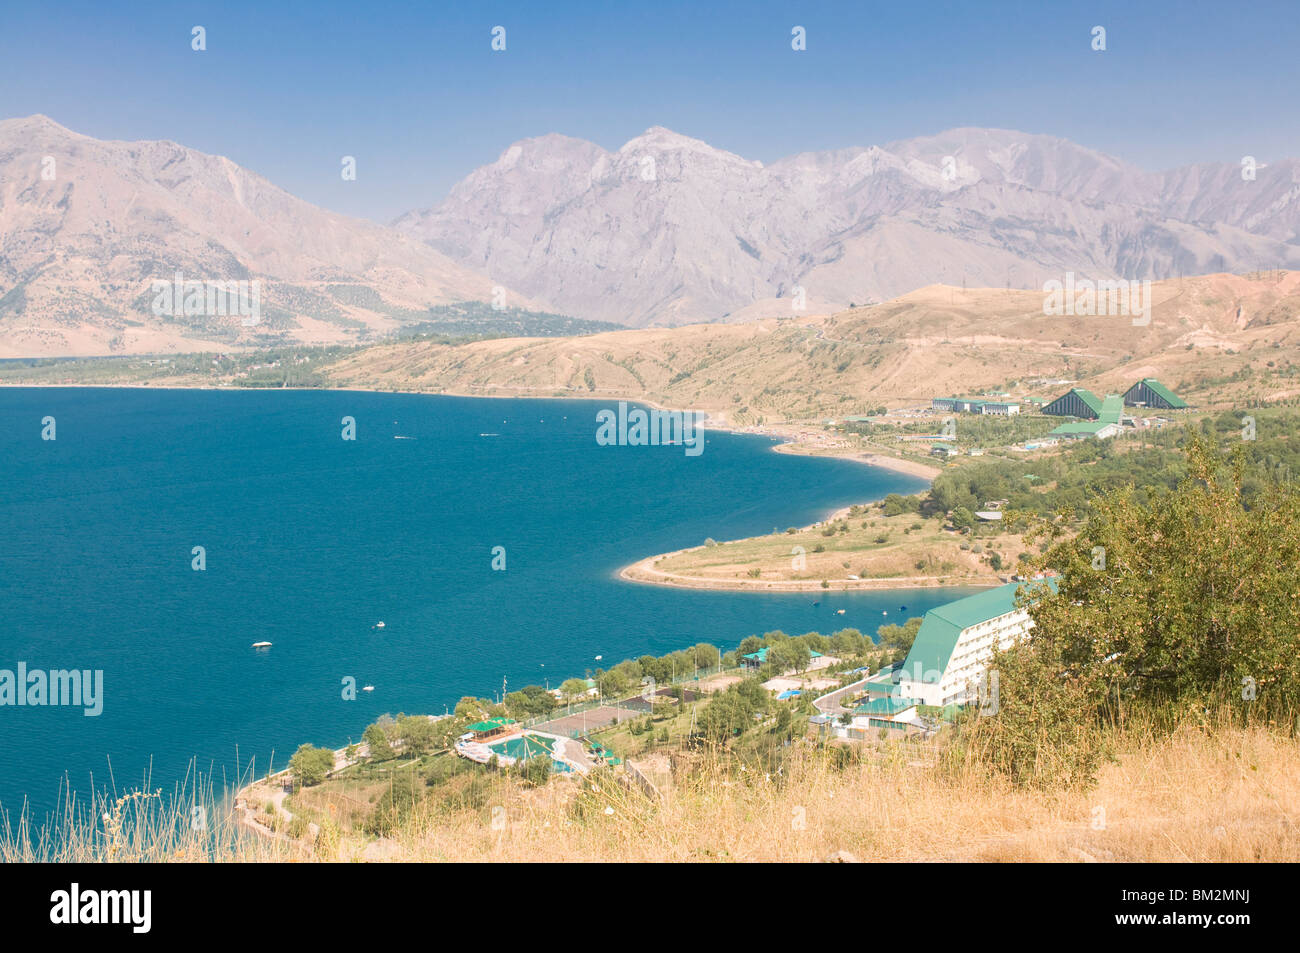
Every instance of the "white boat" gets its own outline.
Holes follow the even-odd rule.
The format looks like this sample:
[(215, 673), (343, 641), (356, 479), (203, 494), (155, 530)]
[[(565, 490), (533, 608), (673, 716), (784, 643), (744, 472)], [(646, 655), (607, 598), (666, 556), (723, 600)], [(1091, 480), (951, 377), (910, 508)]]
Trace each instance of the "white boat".
[(377, 623), (371, 628), (381, 629), (385, 628), (385, 622), (381, 621)]
[(362, 690), (366, 692), (371, 692), (375, 690), (373, 685), (365, 685)]
[(271, 647), (272, 643), (269, 641), (261, 641), (253, 643), (252, 647), (256, 649), (263, 649)]
[(841, 610), (837, 610), (836, 614), (839, 615), (843, 615), (845, 614), (845, 610), (843, 609), (839, 609)]

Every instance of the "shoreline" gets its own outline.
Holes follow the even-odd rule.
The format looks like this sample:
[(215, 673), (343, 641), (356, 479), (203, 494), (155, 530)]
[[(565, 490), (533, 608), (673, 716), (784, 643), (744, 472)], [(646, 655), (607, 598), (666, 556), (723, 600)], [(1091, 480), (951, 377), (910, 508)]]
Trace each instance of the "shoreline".
[[(829, 588), (821, 586), (821, 580), (728, 580), (668, 573), (654, 568), (654, 564), (660, 560), (699, 550), (704, 546), (693, 546), (669, 552), (655, 554), (620, 568), (614, 575), (621, 581), (674, 588), (750, 592), (788, 592), (881, 591), (962, 586), (993, 587), (1002, 582), (982, 579), (955, 581), (945, 576), (880, 577), (868, 579), (832, 581)], [(853, 450), (847, 453), (819, 452), (804, 448), (800, 442), (801, 428), (793, 424), (774, 424), (764, 428), (730, 427), (724, 424), (713, 424), (714, 428), (738, 435), (774, 437), (785, 441), (771, 447), (771, 451), (783, 454), (844, 460), (923, 479), (929, 484), (943, 472), (941, 468), (872, 451)], [(819, 523), (845, 517), (852, 506), (844, 506), (833, 510)], [(879, 502), (871, 499), (855, 506)], [(815, 523), (801, 528), (806, 530), (815, 527)]]
[[(656, 561), (700, 548), (690, 548), (648, 556), (619, 569), (614, 575), (620, 581), (677, 588), (751, 592), (780, 591), (873, 591), (961, 586), (992, 586), (998, 583), (986, 580), (952, 580), (947, 577), (919, 576), (835, 581), (828, 590), (815, 580), (719, 580), (661, 572), (652, 567)], [(769, 448), (776, 453), (841, 460), (884, 469), (930, 482), (943, 471), (940, 467), (862, 449), (812, 448), (801, 440), (812, 433), (812, 425), (792, 423), (736, 426), (727, 423), (724, 415), (706, 410), (705, 428), (742, 436), (764, 437), (781, 441)], [(577, 401), (623, 400), (662, 410), (673, 410), (646, 398), (597, 396), (526, 397), (502, 394), (472, 394), (444, 391), (411, 391), (358, 387), (245, 387), (198, 384), (69, 384), (5, 382), (0, 387), (226, 391), (252, 393), (283, 391), (394, 394), (406, 396), (439, 396), (478, 399), (537, 399)], [(832, 510), (821, 522), (843, 517), (851, 507), (845, 506)]]
[(1002, 579), (955, 579), (949, 576), (880, 577), (854, 580), (829, 580), (829, 587), (823, 587), (820, 580), (779, 580), (719, 579), (670, 573), (655, 569), (653, 564), (660, 560), (700, 550), (702, 545), (653, 555), (621, 568), (615, 575), (624, 582), (673, 588), (757, 592), (825, 592), (878, 591), (968, 587), (989, 588), (1004, 584)]
[[(617, 400), (640, 404), (659, 410), (691, 412), (695, 409), (668, 407), (649, 398), (609, 395), (579, 395), (547, 396), (495, 393), (467, 393), (458, 391), (406, 390), (351, 386), (307, 387), (242, 387), (231, 385), (191, 384), (111, 383), (45, 383), (0, 381), (0, 389), (6, 388), (184, 390), (219, 391), (254, 393), (282, 391), (336, 393), (391, 394), (406, 396), (434, 396), (505, 400), (520, 399), (578, 401)], [(814, 425), (791, 423), (739, 426), (727, 423), (723, 413), (705, 410), (705, 428), (744, 436), (763, 436), (782, 440), (771, 448), (774, 452), (851, 461), (931, 481), (942, 472), (942, 468), (878, 452), (855, 449), (840, 453), (801, 448), (800, 435)]]

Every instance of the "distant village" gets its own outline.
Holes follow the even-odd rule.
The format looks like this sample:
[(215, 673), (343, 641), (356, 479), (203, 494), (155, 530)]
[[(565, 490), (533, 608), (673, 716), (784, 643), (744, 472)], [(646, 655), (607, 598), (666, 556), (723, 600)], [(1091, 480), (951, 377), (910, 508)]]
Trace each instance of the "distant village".
[[(1108, 394), (1103, 397), (1085, 388), (1074, 387), (1054, 399), (1046, 401), (1033, 398), (1014, 400), (1003, 394), (975, 398), (933, 397), (928, 407), (903, 408), (889, 413), (888, 418), (931, 418), (944, 414), (946, 426), (936, 433), (903, 433), (897, 438), (904, 443), (929, 444), (931, 456), (945, 459), (963, 454), (957, 443), (956, 426), (952, 416), (957, 414), (1006, 418), (1031, 413), (1067, 419), (1046, 434), (1006, 447), (1013, 451), (1031, 451), (1053, 447), (1065, 441), (1093, 438), (1105, 441), (1130, 429), (1161, 428), (1172, 421), (1168, 413), (1190, 410), (1190, 405), (1157, 379), (1147, 378), (1137, 382), (1122, 394)], [(824, 421), (831, 428), (884, 421), (881, 415), (864, 415)], [(964, 451), (973, 456), (979, 456), (985, 448), (973, 447)]]

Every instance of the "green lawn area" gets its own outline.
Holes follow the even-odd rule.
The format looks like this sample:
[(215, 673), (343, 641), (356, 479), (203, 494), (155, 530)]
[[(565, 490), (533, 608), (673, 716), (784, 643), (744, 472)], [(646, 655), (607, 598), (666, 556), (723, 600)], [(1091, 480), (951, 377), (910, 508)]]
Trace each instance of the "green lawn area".
[[(642, 715), (591, 733), (590, 737), (605, 746), (620, 758), (635, 757), (648, 751), (666, 747), (682, 742), (690, 733), (692, 708), (708, 703), (706, 698), (696, 702), (686, 703), (679, 711), (675, 701), (672, 705), (674, 714), (666, 716)], [(641, 728), (648, 718), (652, 727), (652, 732), (634, 733), (633, 727)], [(668, 741), (661, 740), (662, 732), (667, 729)]]

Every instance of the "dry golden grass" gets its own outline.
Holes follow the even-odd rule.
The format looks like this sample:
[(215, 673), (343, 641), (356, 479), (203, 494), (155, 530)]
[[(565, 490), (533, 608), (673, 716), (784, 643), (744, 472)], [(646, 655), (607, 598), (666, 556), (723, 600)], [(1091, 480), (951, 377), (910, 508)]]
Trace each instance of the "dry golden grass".
[(1135, 744), (1103, 769), (1092, 791), (1055, 794), (1018, 790), (973, 773), (955, 777), (897, 759), (838, 770), (809, 748), (780, 779), (730, 771), (714, 761), (684, 773), (661, 803), (613, 781), (584, 793), (572, 782), (554, 782), (542, 792), (503, 787), (496, 830), (491, 808), (413, 819), (397, 837), (369, 850), (345, 841), (333, 857), (426, 861), (822, 861), (844, 851), (861, 861), (1278, 861), (1300, 859), (1300, 753), (1296, 742), (1262, 729), (1207, 731), (1187, 727), (1161, 742)]
[[(1268, 729), (1184, 727), (1159, 741), (1137, 731), (1119, 741), (1117, 760), (1104, 766), (1091, 790), (1053, 793), (1017, 789), (972, 769), (956, 774), (914, 761), (915, 749), (884, 749), (876, 762), (837, 768), (811, 745), (801, 747), (778, 777), (703, 754), (679, 758), (673, 784), (658, 801), (615, 778), (596, 779), (591, 785), (563, 778), (535, 790), (510, 777), (498, 777), (481, 808), (418, 810), (391, 838), (375, 839), (327, 824), (313, 843), (255, 837), (208, 801), (211, 820), (206, 832), (193, 830), (189, 796), (168, 806), (154, 795), (133, 794), (104, 799), (45, 834), (20, 825), (0, 836), (0, 859), (5, 861), (230, 862), (267, 861), (449, 861), (456, 862), (817, 861), (852, 858), (861, 861), (1118, 861), (1292, 861), (1300, 859), (1300, 743)], [(103, 825), (90, 820), (100, 809), (110, 817)], [(326, 802), (323, 789), (313, 793), (314, 807)]]
[(24, 810), (14, 817), (6, 814), (0, 824), (0, 863), (85, 863), (89, 862), (142, 863), (230, 861), (253, 862), (281, 860), (302, 856), (303, 848), (283, 840), (267, 840), (251, 834), (226, 800), (215, 795), (212, 779), (191, 771), (168, 795), (148, 787), (120, 792), (101, 792), (82, 799), (71, 793), (61, 797), (60, 809), (53, 818), (36, 821)]

